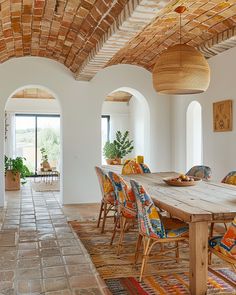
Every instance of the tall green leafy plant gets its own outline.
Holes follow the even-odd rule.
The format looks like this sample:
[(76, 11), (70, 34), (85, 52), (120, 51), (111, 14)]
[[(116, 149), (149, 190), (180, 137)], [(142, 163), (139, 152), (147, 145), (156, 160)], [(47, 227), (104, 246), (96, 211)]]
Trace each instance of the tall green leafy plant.
[[(5, 156), (5, 173), (6, 175), (6, 171), (12, 171), (13, 175), (16, 175), (17, 173), (21, 173), (20, 174), (21, 179), (25, 180), (25, 177), (29, 176), (32, 174), (29, 170), (28, 168), (24, 163), (25, 158), (21, 157), (16, 157), (15, 159)], [(25, 181), (21, 182), (24, 183), (24, 182)]]
[(129, 140), (129, 132), (127, 131), (125, 131), (123, 135), (121, 131), (117, 131), (116, 134), (116, 139), (114, 140), (114, 144), (117, 151), (117, 156), (118, 158), (122, 158), (131, 153), (134, 147), (133, 146), (133, 140)]

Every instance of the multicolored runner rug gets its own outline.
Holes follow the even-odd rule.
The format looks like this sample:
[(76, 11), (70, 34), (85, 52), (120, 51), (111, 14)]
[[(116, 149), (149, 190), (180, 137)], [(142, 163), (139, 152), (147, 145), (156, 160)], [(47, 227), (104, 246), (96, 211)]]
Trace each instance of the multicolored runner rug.
[[(189, 283), (188, 276), (188, 262), (182, 262), (178, 264), (172, 260), (168, 261), (160, 261), (154, 256), (150, 258), (146, 268), (144, 281), (141, 285), (137, 279), (139, 277), (141, 261), (140, 260), (136, 268), (133, 266), (135, 246), (137, 237), (137, 231), (125, 233), (125, 238), (123, 250), (120, 256), (116, 255), (117, 250), (116, 246), (117, 240), (114, 241), (114, 245), (110, 247), (110, 241), (113, 227), (113, 223), (109, 220), (106, 225), (106, 230), (104, 234), (101, 234), (101, 229), (96, 227), (96, 222), (89, 221), (85, 222), (72, 221), (70, 223), (74, 230), (77, 234), (90, 255), (95, 266), (101, 277), (104, 279), (112, 294), (119, 295), (136, 295), (140, 294), (159, 295), (170, 295), (174, 294), (179, 295), (186, 294), (190, 294), (188, 288)], [(214, 273), (209, 272), (208, 287), (208, 294), (236, 294), (234, 288), (222, 279), (217, 277)], [(236, 275), (224, 264), (217, 257), (213, 256), (213, 266), (223, 275), (231, 281), (236, 281)], [(181, 248), (180, 256), (188, 259), (188, 247)]]
[[(141, 284), (137, 279), (133, 277), (113, 279), (109, 279), (105, 281), (109, 289), (113, 295), (151, 295), (190, 295), (188, 279), (188, 273), (181, 273), (177, 274), (161, 275), (146, 276)], [(208, 294), (236, 294), (235, 288), (228, 284), (224, 281), (213, 274), (209, 272), (208, 287)]]

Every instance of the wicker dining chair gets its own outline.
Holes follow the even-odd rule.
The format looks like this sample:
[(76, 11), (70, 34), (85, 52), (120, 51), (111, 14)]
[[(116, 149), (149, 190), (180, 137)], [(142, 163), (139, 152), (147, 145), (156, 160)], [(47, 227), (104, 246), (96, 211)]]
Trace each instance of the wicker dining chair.
[[(154, 204), (152, 200), (143, 187), (135, 181), (131, 180), (131, 185), (135, 195), (137, 204), (138, 211), (138, 215), (139, 235), (136, 247), (135, 258), (135, 266), (137, 262), (139, 257), (141, 245), (143, 241), (143, 253), (142, 262), (139, 280), (141, 283), (147, 260), (151, 251), (156, 244), (160, 244), (161, 249), (157, 257), (164, 258), (173, 259), (177, 262), (182, 259), (179, 256), (179, 242), (184, 242), (188, 240), (188, 235), (189, 229), (187, 224), (177, 219), (165, 217), (162, 222), (162, 218), (157, 208)], [(164, 247), (164, 243), (172, 243), (174, 242), (176, 246), (169, 246), (166, 250)], [(175, 250), (175, 257), (165, 255)]]
[(198, 166), (194, 166), (185, 174), (189, 176), (198, 177), (204, 180), (209, 180), (211, 178), (212, 172), (210, 167), (202, 165), (196, 165)]
[(121, 250), (125, 233), (129, 228), (134, 226), (137, 220), (137, 211), (135, 197), (132, 190), (124, 180), (120, 176), (113, 172), (108, 172), (109, 178), (110, 178), (114, 188), (117, 202), (117, 216), (110, 244), (112, 245), (117, 232), (120, 232), (119, 240), (118, 244), (117, 255), (119, 255)]
[(100, 225), (101, 220), (102, 220), (102, 224), (101, 233), (104, 233), (105, 223), (106, 223), (106, 219), (112, 217), (114, 218), (114, 214), (112, 215), (108, 215), (109, 211), (110, 212), (116, 213), (115, 202), (115, 194), (113, 186), (111, 182), (111, 181), (107, 175), (101, 168), (97, 167), (95, 167), (95, 169), (98, 179), (102, 195), (102, 197), (99, 215), (97, 225), (98, 228)]
[(209, 240), (209, 264), (211, 264), (211, 259), (212, 253), (216, 255), (220, 258), (227, 262), (231, 265), (235, 272), (236, 272), (236, 216), (226, 232), (223, 237), (221, 236), (211, 237)]
[(151, 173), (150, 169), (149, 168), (146, 164), (139, 163), (135, 162), (137, 161), (131, 160), (124, 164), (124, 165), (122, 169), (122, 175), (136, 174)]
[[(230, 172), (223, 178), (221, 182), (226, 184), (235, 185), (236, 185), (236, 171), (232, 171)], [(210, 232), (210, 237), (213, 237), (215, 223), (211, 223)], [(224, 220), (216, 222), (219, 223), (223, 223), (226, 231), (227, 231), (227, 225), (224, 221)]]

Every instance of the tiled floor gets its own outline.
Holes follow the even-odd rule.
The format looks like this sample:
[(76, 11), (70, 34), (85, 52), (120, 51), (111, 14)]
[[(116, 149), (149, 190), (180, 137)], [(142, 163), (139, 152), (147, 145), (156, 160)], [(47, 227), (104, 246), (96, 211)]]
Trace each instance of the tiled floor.
[(24, 294), (71, 295), (97, 295), (109, 293), (94, 268), (86, 251), (81, 243), (73, 232), (68, 224), (66, 215), (71, 219), (79, 219), (94, 218), (91, 209), (97, 210), (97, 205), (92, 205), (89, 210), (86, 205), (78, 206), (68, 206), (65, 210), (65, 215), (57, 200), (57, 195), (51, 192), (45, 193), (37, 193), (31, 190), (29, 183), (23, 187), (20, 192), (7, 192), (7, 206), (4, 210), (0, 208), (0, 294), (9, 295), (15, 294), (19, 295)]

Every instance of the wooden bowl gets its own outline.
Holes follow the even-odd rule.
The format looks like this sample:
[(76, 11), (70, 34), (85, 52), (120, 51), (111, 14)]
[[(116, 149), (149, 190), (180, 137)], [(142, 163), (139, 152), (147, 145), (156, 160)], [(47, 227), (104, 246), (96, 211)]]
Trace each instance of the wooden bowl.
[(185, 187), (188, 186), (193, 186), (200, 182), (201, 180), (201, 178), (195, 177), (191, 177), (195, 179), (192, 181), (180, 181), (182, 182), (177, 181), (177, 178), (171, 178), (167, 177), (169, 178), (163, 178), (163, 181), (167, 184), (173, 186)]

